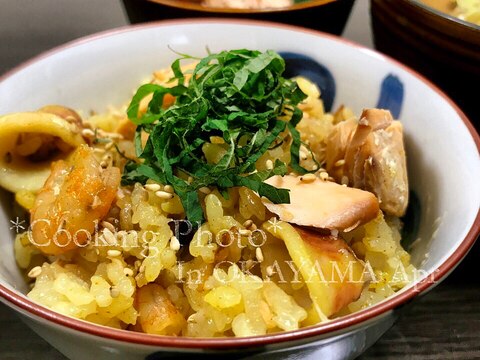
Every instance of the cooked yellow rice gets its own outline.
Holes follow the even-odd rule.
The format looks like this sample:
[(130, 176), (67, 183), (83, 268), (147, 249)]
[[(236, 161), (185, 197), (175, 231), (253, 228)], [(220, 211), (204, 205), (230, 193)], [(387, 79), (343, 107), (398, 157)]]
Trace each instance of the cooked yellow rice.
[[(15, 243), (17, 264), (34, 278), (29, 298), (60, 313), (99, 324), (121, 329), (141, 330), (161, 335), (176, 335), (198, 337), (248, 336), (298, 329), (322, 321), (313, 309), (308, 289), (302, 277), (294, 281), (293, 272), (284, 267), (279, 267), (285, 281), (281, 281), (279, 271), (272, 273), (272, 263), (291, 259), (284, 242), (277, 236), (268, 231), (265, 243), (259, 248), (247, 240), (248, 229), (264, 229), (273, 215), (265, 208), (257, 194), (246, 188), (229, 189), (230, 200), (225, 200), (217, 190), (205, 189), (201, 197), (207, 220), (197, 231), (189, 245), (180, 246), (169, 224), (170, 219), (183, 219), (184, 212), (178, 196), (168, 199), (154, 195), (158, 187), (137, 185), (119, 190), (107, 220), (111, 225), (103, 223), (96, 238), (83, 248), (45, 259), (29, 241), (27, 233), (18, 235)], [(415, 269), (410, 263), (410, 257), (400, 244), (400, 219), (385, 218), (381, 213), (378, 218), (348, 234), (344, 235), (357, 256), (371, 266), (371, 280), (357, 301), (351, 303), (335, 316), (345, 315), (378, 303), (413, 280)], [(310, 96), (302, 106), (304, 118), (298, 126), (302, 136), (321, 161), (325, 138), (335, 123), (354, 115), (348, 108), (343, 108), (335, 114), (325, 113), (318, 89), (305, 79), (299, 79), (299, 86)], [(157, 314), (150, 325), (138, 326), (139, 304), (135, 299), (140, 293), (145, 300), (154, 293), (156, 305), (169, 302), (173, 307)], [(105, 114), (91, 116), (87, 121), (94, 126), (109, 132), (115, 131), (118, 123), (124, 120), (124, 111), (113, 109)], [(214, 240), (222, 235), (222, 231), (233, 227), (239, 230), (239, 241), (230, 246), (222, 246)], [(258, 168), (266, 167), (270, 159), (290, 159), (283, 146), (271, 150), (259, 160)], [(222, 147), (212, 142), (205, 151), (206, 157), (213, 161)], [(129, 156), (134, 156), (133, 144), (121, 140), (118, 147)], [(162, 83), (171, 76), (167, 72), (156, 72), (154, 81)], [(110, 149), (113, 161), (123, 161), (115, 149)], [(306, 158), (304, 166), (313, 160)]]

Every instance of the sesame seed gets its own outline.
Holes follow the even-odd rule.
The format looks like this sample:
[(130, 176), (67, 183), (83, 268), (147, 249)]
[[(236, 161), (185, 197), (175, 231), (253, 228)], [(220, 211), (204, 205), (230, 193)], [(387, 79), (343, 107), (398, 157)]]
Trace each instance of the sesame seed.
[(89, 137), (93, 137), (95, 136), (95, 132), (93, 130), (89, 129), (83, 129), (81, 132), (82, 136)]
[(102, 157), (102, 161), (104, 161), (108, 162), (112, 160), (112, 156), (109, 154), (107, 154)]
[(108, 163), (105, 161), (103, 159), (100, 163), (100, 165), (102, 168), (106, 168), (108, 167)]
[(155, 195), (161, 199), (168, 200), (172, 199), (174, 195), (164, 191), (157, 191), (156, 190)]
[(105, 153), (105, 149), (99, 148), (94, 148), (93, 151), (100, 154), (104, 154)]
[(255, 262), (252, 259), (248, 259), (245, 263), (247, 269), (253, 268), (251, 267), (254, 266)]
[(150, 183), (152, 184), (148, 184), (144, 185), (144, 188), (147, 190), (155, 192), (160, 190), (161, 188), (161, 186), (160, 185), (155, 183)]
[(326, 172), (320, 172), (319, 176), (321, 179), (321, 180), (325, 181), (329, 178), (329, 174)]
[(339, 159), (341, 160), (336, 161), (334, 165), (335, 167), (339, 167), (344, 165), (345, 164), (345, 160), (343, 159)]
[(266, 272), (267, 276), (272, 276), (273, 274), (273, 267), (271, 266), (267, 266), (266, 268)]
[(164, 187), (164, 191), (171, 194), (174, 194), (174, 188), (170, 185), (165, 185)]
[(124, 268), (123, 271), (126, 276), (133, 276), (134, 273), (132, 269), (128, 268)]
[(308, 174), (301, 176), (300, 179), (302, 182), (309, 182), (307, 183), (315, 181), (318, 178), (313, 174)]
[(181, 245), (179, 241), (176, 236), (172, 236), (170, 240), (170, 249), (174, 251), (178, 251), (180, 249)]
[(117, 250), (108, 250), (107, 252), (107, 256), (112, 257), (117, 257), (121, 255), (121, 251)]
[(101, 224), (101, 226), (108, 229), (112, 232), (115, 232), (116, 230), (114, 226), (114, 225), (109, 222), (105, 221), (102, 221)]
[(334, 237), (338, 237), (339, 231), (335, 229), (332, 229), (331, 231), (331, 235)]
[(115, 144), (112, 140), (110, 143), (109, 141), (109, 143), (105, 145), (105, 150), (109, 150), (112, 149)]
[(263, 262), (264, 259), (263, 254), (263, 253), (260, 247), (257, 247), (256, 250), (255, 255), (256, 253), (256, 257), (259, 262)]
[(306, 153), (303, 151), (299, 151), (299, 156), (301, 160), (307, 160), (308, 158), (307, 153)]
[(108, 245), (115, 245), (116, 243), (116, 238), (112, 231), (111, 232), (108, 228), (104, 228), (103, 231), (103, 236)]
[(273, 169), (274, 165), (272, 159), (271, 161), (270, 159), (266, 161), (266, 168), (269, 170)]
[(139, 272), (142, 273), (146, 272), (145, 271), (145, 265), (142, 264), (139, 268)]
[(120, 134), (116, 133), (110, 133), (106, 136), (109, 137), (112, 139), (123, 140), (124, 138), (124, 136)]
[(33, 278), (37, 278), (42, 272), (42, 268), (40, 266), (36, 266), (30, 270), (28, 274), (28, 277)]
[(194, 179), (193, 178), (192, 176), (189, 176), (187, 180), (187, 183), (190, 184), (192, 183)]
[(112, 286), (112, 288), (110, 290), (110, 294), (112, 298), (117, 298), (120, 294), (120, 292), (118, 288), (114, 286)]
[(251, 236), (252, 234), (253, 233), (249, 230), (245, 229), (239, 229), (239, 234), (242, 236)]
[(120, 139), (120, 140), (124, 138), (121, 134), (109, 132), (104, 131), (104, 130), (99, 129), (98, 128), (97, 133), (103, 137), (106, 137), (112, 139)]
[(207, 195), (211, 193), (211, 190), (207, 187), (203, 187), (199, 188), (199, 191), (203, 193), (203, 194), (207, 194)]
[(257, 230), (257, 226), (254, 222), (250, 227), (250, 230), (253, 231)]
[(246, 220), (243, 224), (244, 227), (247, 228), (251, 227), (253, 223), (253, 221), (249, 219), (250, 220)]

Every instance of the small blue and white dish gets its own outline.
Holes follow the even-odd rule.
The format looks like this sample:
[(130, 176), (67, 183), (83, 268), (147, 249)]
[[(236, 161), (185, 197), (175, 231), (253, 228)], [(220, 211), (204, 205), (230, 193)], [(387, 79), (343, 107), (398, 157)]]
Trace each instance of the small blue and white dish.
[(480, 178), (479, 136), (461, 110), (438, 89), (415, 72), (384, 56), (336, 37), (313, 31), (278, 24), (246, 21), (198, 20), (184, 20), (155, 23), (123, 28), (88, 37), (53, 50), (22, 65), (0, 78), (0, 114), (37, 109), (45, 104), (56, 103), (84, 111), (102, 111), (109, 105), (120, 105), (131, 96), (133, 89), (154, 70), (167, 67), (177, 56), (169, 47), (180, 53), (204, 55), (207, 47), (213, 52), (230, 49), (246, 48), (263, 50), (272, 49), (285, 55), (288, 75), (306, 75), (320, 86), (327, 110), (334, 110), (341, 104), (349, 105), (358, 115), (366, 107), (388, 108), (403, 123), (406, 139), (410, 186), (422, 204), (416, 246), (411, 250), (412, 260), (424, 276), (384, 301), (364, 310), (314, 326), (298, 330), (248, 338), (215, 338), (205, 339), (156, 336), (104, 327), (67, 317), (34, 303), (25, 296), (28, 288), (15, 264), (8, 212), (11, 205), (4, 196), (0, 204), (1, 253), (0, 266), (0, 300), (17, 312), (29, 326), (70, 359), (132, 359), (204, 358), (299, 359), (350, 359), (359, 355), (370, 346), (394, 323), (402, 306), (431, 289), (454, 269), (470, 249), (480, 231), (480, 188), (477, 183)]

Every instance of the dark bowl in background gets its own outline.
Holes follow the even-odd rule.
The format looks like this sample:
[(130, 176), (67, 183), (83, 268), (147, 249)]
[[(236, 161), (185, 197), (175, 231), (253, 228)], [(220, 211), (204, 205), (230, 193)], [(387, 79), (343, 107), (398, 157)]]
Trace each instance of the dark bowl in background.
[(371, 0), (371, 13), (375, 47), (380, 51), (395, 58), (420, 72), (435, 83), (450, 95), (470, 118), (476, 127), (480, 130), (480, 103), (478, 87), (480, 83), (480, 26), (466, 22), (454, 17), (431, 8), (416, 1), (408, 0)]
[(306, 27), (334, 34), (341, 35), (355, 0), (313, 0), (302, 2), (286, 8), (274, 9), (253, 10), (225, 8), (205, 8), (198, 1), (192, 0), (122, 0), (130, 22), (135, 23), (167, 19), (208, 17), (213, 18), (227, 18), (246, 19), (265, 20)]

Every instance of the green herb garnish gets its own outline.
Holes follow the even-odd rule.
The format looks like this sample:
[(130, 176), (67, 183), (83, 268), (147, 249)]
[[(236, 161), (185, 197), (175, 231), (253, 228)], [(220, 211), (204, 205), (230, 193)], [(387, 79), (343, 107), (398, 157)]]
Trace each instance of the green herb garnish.
[[(291, 145), (291, 168), (302, 175), (306, 170), (299, 165), (300, 136), (295, 127), (302, 118), (302, 112), (296, 105), (306, 98), (295, 82), (282, 77), (286, 63), (277, 53), (270, 51), (233, 50), (209, 55), (198, 62), (187, 85), (185, 81), (185, 76), (180, 67), (180, 60), (191, 58), (186, 55), (172, 63), (175, 86), (168, 88), (153, 84), (142, 85), (136, 92), (127, 111), (130, 120), (138, 125), (135, 142), (137, 155), (143, 161), (127, 164), (123, 178), (123, 184), (144, 183), (149, 179), (172, 185), (180, 198), (188, 219), (194, 223), (203, 221), (204, 217), (197, 190), (206, 186), (216, 186), (223, 195), (229, 187), (246, 186), (275, 203), (289, 203), (289, 194), (287, 189), (278, 189), (263, 182), (273, 175), (284, 175), (288, 170), (287, 165), (277, 160), (271, 170), (256, 172), (255, 162), (268, 150), (289, 137)], [(202, 146), (210, 141), (212, 136), (222, 137), (226, 152), (216, 164), (208, 163), (202, 151)], [(139, 117), (139, 103), (148, 94), (154, 94), (145, 113)], [(175, 104), (166, 109), (161, 108), (165, 94), (176, 96)], [(148, 141), (143, 148), (140, 137), (142, 130), (150, 134)], [(186, 177), (191, 177), (194, 181), (186, 182)]]

